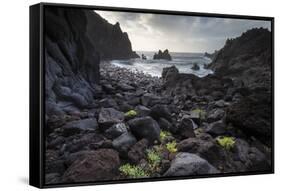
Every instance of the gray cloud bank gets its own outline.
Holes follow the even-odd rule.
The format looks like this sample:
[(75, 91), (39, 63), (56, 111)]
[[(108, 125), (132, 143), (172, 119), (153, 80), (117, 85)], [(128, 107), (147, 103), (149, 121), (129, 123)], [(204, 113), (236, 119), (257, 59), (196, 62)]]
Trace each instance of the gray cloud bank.
[(271, 25), (270, 21), (235, 19), (216, 18), (206, 17), (183, 16), (167, 15), (158, 14), (138, 13), (104, 11), (95, 11), (112, 24), (119, 22), (122, 30), (128, 33), (134, 50), (156, 51), (159, 49), (168, 49), (173, 52), (212, 52), (215, 50), (222, 48), (227, 38), (231, 38), (239, 36), (247, 30), (256, 27), (261, 27), (270, 29)]

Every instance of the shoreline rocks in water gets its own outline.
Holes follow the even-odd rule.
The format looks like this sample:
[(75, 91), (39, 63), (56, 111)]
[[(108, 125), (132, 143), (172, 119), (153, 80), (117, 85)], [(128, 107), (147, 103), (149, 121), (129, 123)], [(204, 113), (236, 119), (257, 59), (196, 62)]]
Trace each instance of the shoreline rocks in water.
[(191, 69), (196, 71), (200, 70), (200, 68), (197, 63), (194, 63)]
[(157, 54), (156, 52), (153, 57), (154, 60), (161, 59), (167, 60), (171, 61), (172, 59), (171, 55), (169, 53), (168, 49), (164, 50), (163, 53), (160, 49)]

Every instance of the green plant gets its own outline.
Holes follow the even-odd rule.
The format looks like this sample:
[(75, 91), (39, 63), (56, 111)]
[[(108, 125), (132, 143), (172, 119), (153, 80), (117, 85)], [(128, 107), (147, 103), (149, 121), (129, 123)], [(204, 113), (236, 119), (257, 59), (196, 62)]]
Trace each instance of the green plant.
[(191, 111), (192, 112), (199, 115), (199, 118), (203, 120), (206, 119), (206, 111), (205, 111), (201, 109), (198, 108)]
[(138, 113), (134, 110), (129, 110), (129, 111), (125, 113), (125, 117), (135, 117), (137, 114)]
[(167, 131), (160, 131), (160, 141), (162, 142), (169, 136), (171, 136), (171, 133)]
[(177, 147), (177, 143), (174, 141), (167, 143), (166, 146), (167, 150), (171, 153), (173, 153), (177, 152), (177, 148), (175, 147)]
[(159, 165), (161, 162), (161, 158), (160, 153), (154, 150), (147, 150), (147, 158), (151, 169), (153, 170), (157, 169)]
[(216, 139), (219, 145), (226, 149), (227, 150), (229, 150), (233, 148), (235, 144), (235, 139), (236, 138), (232, 137), (222, 136), (224, 137), (219, 137)]
[(123, 164), (125, 165), (120, 166), (119, 171), (124, 175), (130, 178), (138, 178), (149, 177), (149, 174), (144, 170), (140, 167), (135, 165), (127, 164)]

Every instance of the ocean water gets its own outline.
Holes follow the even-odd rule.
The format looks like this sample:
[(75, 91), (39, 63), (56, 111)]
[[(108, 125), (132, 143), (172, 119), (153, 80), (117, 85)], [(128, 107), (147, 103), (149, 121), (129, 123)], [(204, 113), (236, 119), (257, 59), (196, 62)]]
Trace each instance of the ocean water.
[[(211, 61), (211, 59), (204, 57), (204, 53), (173, 53), (175, 52), (170, 53), (172, 57), (172, 61), (162, 60), (153, 60), (153, 56), (155, 52), (141, 51), (137, 51), (138, 55), (142, 55), (143, 54), (146, 56), (147, 60), (142, 60), (141, 58), (124, 60), (112, 60), (111, 63), (112, 64), (119, 67), (124, 67), (129, 69), (133, 71), (139, 71), (154, 76), (161, 77), (162, 69), (166, 67), (169, 67), (175, 65), (178, 69), (180, 73), (184, 73), (193, 74), (200, 77), (203, 77), (209, 74), (211, 74), (214, 72), (212, 70), (204, 68), (204, 65), (208, 65)], [(197, 63), (200, 68), (199, 70), (195, 70), (191, 69), (194, 63)]]

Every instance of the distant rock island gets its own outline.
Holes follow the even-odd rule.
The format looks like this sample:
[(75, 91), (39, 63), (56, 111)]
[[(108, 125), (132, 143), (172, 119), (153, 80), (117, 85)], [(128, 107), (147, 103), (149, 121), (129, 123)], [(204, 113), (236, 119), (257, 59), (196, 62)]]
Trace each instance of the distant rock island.
[(172, 58), (170, 54), (169, 53), (168, 49), (164, 50), (163, 53), (160, 49), (157, 54), (156, 52), (153, 57), (154, 60), (158, 59), (162, 59), (169, 60), (169, 61), (173, 59)]

